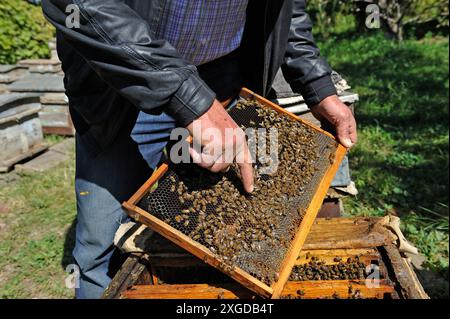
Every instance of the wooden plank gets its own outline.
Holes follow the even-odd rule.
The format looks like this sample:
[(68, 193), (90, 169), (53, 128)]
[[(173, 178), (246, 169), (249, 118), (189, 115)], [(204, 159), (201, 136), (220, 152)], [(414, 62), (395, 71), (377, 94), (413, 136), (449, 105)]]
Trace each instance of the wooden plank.
[[(341, 258), (345, 262), (348, 258), (352, 258), (358, 256), (360, 261), (368, 265), (375, 261), (378, 261), (381, 257), (377, 249), (373, 248), (364, 248), (360, 249), (352, 249), (308, 250), (302, 250), (295, 263), (295, 265), (300, 265), (308, 263), (313, 255), (318, 258), (326, 264), (331, 265), (339, 263), (334, 258)], [(158, 253), (154, 254), (149, 254), (148, 257), (149, 262), (154, 268), (165, 267), (175, 268), (180, 267), (197, 267), (208, 266), (202, 262), (202, 261), (188, 253)]]
[(64, 93), (46, 93), (40, 97), (40, 100), (41, 104), (46, 105), (65, 105), (67, 106), (69, 101), (67, 95)]
[(344, 262), (349, 258), (353, 258), (358, 256), (359, 260), (369, 266), (373, 261), (378, 261), (381, 257), (377, 249), (373, 248), (361, 248), (359, 249), (338, 249), (316, 250), (302, 250), (299, 255), (295, 263), (297, 265), (302, 265), (308, 263), (311, 259), (312, 256), (316, 257), (322, 261), (327, 265), (339, 264), (339, 258)]
[(138, 207), (125, 202), (123, 206), (130, 212), (130, 216), (136, 220), (144, 223), (169, 240), (188, 251), (208, 264), (222, 271), (246, 287), (262, 296), (268, 297), (272, 296), (272, 288), (266, 285), (242, 270), (236, 267), (230, 269), (228, 268), (224, 269), (222, 264), (210, 250), (194, 241), (189, 237)]
[(66, 136), (70, 136), (70, 137), (74, 136), (76, 132), (74, 127), (72, 126), (57, 127), (49, 126), (44, 126), (43, 129), (43, 133), (46, 134), (59, 135)]
[(146, 268), (145, 264), (141, 263), (139, 256), (135, 255), (130, 255), (127, 259), (108, 287), (103, 294), (102, 299), (119, 299), (121, 292), (138, 283), (143, 273)]
[(22, 174), (35, 173), (40, 173), (48, 171), (52, 169), (65, 162), (70, 160), (70, 157), (68, 155), (57, 152), (52, 151), (48, 151), (37, 157), (23, 164), (16, 164), (15, 168), (17, 172)]
[(8, 85), (8, 90), (12, 92), (38, 92), (42, 94), (44, 93), (53, 92), (55, 93), (60, 92), (65, 92), (63, 80), (63, 76), (58, 74), (45, 74), (31, 73)]
[(344, 218), (322, 219), (316, 219), (303, 248), (311, 250), (320, 249), (328, 249), (333, 248), (337, 249), (378, 247), (390, 244), (397, 239), (395, 235), (384, 226), (382, 218), (368, 218), (362, 217), (360, 218)]
[(395, 275), (395, 279), (398, 284), (398, 292), (402, 298), (407, 299), (430, 299), (426, 292), (424, 290), (421, 284), (408, 259), (402, 256), (395, 245), (388, 245), (383, 247), (390, 262), (386, 264), (387, 269), (391, 268), (393, 277)]
[[(202, 284), (180, 285), (158, 285), (154, 286), (146, 285), (142, 285), (134, 286), (130, 289), (122, 293), (121, 298), (128, 299), (257, 299), (258, 296), (241, 286), (232, 283), (230, 284), (222, 284), (212, 285)], [(319, 281), (291, 282), (287, 283), (285, 288), (281, 294), (281, 298), (324, 299), (325, 298), (353, 298), (380, 299), (393, 292), (393, 286), (387, 281), (383, 280), (378, 281), (378, 287), (374, 288), (367, 287), (364, 281), (348, 280), (340, 280), (338, 281)]]
[(9, 84), (19, 79), (27, 73), (27, 69), (26, 68), (15, 65), (14, 66), (10, 65), (6, 65), (4, 66), (0, 65), (0, 85)]

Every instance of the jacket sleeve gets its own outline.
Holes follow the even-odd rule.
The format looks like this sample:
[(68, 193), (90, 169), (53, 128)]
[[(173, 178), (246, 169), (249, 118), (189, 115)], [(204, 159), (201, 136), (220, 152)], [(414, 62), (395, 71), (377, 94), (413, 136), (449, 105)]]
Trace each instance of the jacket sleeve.
[[(139, 17), (137, 13), (126, 4), (124, 0), (43, 0), (43, 12), (47, 19), (54, 25), (71, 47), (79, 53), (102, 79), (142, 111), (148, 111), (164, 107), (164, 111), (176, 119), (180, 125), (186, 126), (207, 111), (213, 103), (215, 95), (200, 78), (195, 67), (184, 61), (174, 48), (166, 41), (155, 40), (152, 36), (148, 23)], [(66, 8), (76, 8), (80, 14), (80, 25), (74, 28), (67, 27), (66, 20), (72, 12)]]
[(306, 12), (306, 0), (293, 0), (293, 12), (285, 58), (282, 68), (284, 76), (294, 92), (302, 94), (308, 106), (311, 107), (317, 104), (327, 97), (338, 93), (331, 79), (331, 74), (332, 70), (326, 61), (320, 57), (320, 52), (315, 43), (312, 33), (312, 23), (309, 16)]

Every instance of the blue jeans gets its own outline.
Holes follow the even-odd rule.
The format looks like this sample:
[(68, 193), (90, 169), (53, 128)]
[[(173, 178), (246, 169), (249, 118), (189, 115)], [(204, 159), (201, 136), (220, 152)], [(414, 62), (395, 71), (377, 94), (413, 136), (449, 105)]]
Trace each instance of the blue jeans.
[(86, 298), (92, 299), (101, 297), (104, 290), (109, 284), (111, 280), (111, 260), (117, 252), (113, 244), (114, 235), (121, 223), (128, 220), (127, 215), (121, 206), (122, 202), (128, 200), (133, 194), (150, 176), (152, 171), (161, 159), (162, 152), (170, 136), (170, 132), (175, 126), (175, 121), (169, 116), (165, 114), (156, 116), (140, 113), (131, 136), (121, 136), (107, 149), (98, 154), (93, 153), (88, 142), (77, 136), (76, 151), (76, 174), (75, 185), (77, 204), (77, 215), (76, 240), (73, 255), (80, 270), (80, 286), (76, 290), (76, 297), (81, 299)]

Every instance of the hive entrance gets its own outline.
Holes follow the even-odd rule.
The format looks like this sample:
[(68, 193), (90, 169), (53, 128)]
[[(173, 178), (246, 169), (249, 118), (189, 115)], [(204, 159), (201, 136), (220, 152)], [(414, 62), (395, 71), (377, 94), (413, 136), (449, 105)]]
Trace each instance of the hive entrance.
[(213, 174), (193, 164), (170, 165), (169, 169), (158, 181), (157, 187), (144, 195), (138, 204), (139, 207), (209, 250), (217, 259), (220, 269), (228, 273), (238, 268), (270, 287), (276, 283), (290, 248), (297, 233), (307, 210), (316, 193), (320, 183), (333, 163), (337, 149), (337, 143), (333, 138), (303, 123), (260, 104), (255, 100), (241, 100), (237, 106), (228, 112), (241, 128), (276, 128), (278, 132), (278, 169), (272, 174), (262, 174), (267, 163), (257, 162), (255, 166), (256, 174), (256, 189), (253, 195), (248, 195), (243, 192), (236, 167), (224, 174)]

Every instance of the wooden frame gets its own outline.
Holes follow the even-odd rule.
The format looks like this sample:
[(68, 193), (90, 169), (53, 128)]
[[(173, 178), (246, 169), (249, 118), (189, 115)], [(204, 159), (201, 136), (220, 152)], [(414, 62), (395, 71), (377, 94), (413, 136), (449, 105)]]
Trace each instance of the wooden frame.
[[(378, 288), (368, 288), (364, 280), (336, 280), (332, 281), (316, 281), (294, 282), (288, 282), (282, 292), (281, 297), (287, 299), (291, 298), (302, 299), (342, 298), (346, 299), (359, 298), (356, 296), (362, 296), (367, 299), (382, 299), (386, 295), (390, 295), (394, 290), (391, 284), (386, 280), (377, 280), (373, 282)], [(202, 284), (159, 285), (138, 285), (134, 286), (122, 294), (122, 298), (127, 299), (182, 299), (186, 300), (193, 299), (255, 299), (256, 297), (252, 292), (237, 284), (222, 284), (218, 285)], [(302, 291), (300, 296), (298, 291)], [(353, 288), (349, 289), (350, 285)]]
[[(127, 210), (132, 218), (148, 226), (169, 240), (188, 251), (208, 264), (222, 271), (250, 290), (265, 298), (279, 298), (288, 279), (297, 258), (320, 208), (332, 181), (342, 161), (346, 154), (346, 148), (339, 144), (335, 153), (335, 159), (324, 175), (308, 208), (282, 264), (280, 273), (277, 281), (270, 287), (262, 282), (251, 276), (240, 268), (236, 267), (232, 269), (223, 269), (222, 264), (210, 250), (196, 242), (184, 234), (155, 217), (137, 206), (138, 202), (150, 191), (153, 186), (168, 170), (168, 164), (162, 164), (145, 184), (126, 202), (123, 205)], [(323, 134), (335, 139), (331, 134), (301, 119), (297, 116), (285, 110), (279, 106), (254, 93), (245, 88), (241, 91), (240, 96), (247, 99), (254, 98), (264, 106), (272, 108), (279, 113), (284, 114), (310, 127)]]

